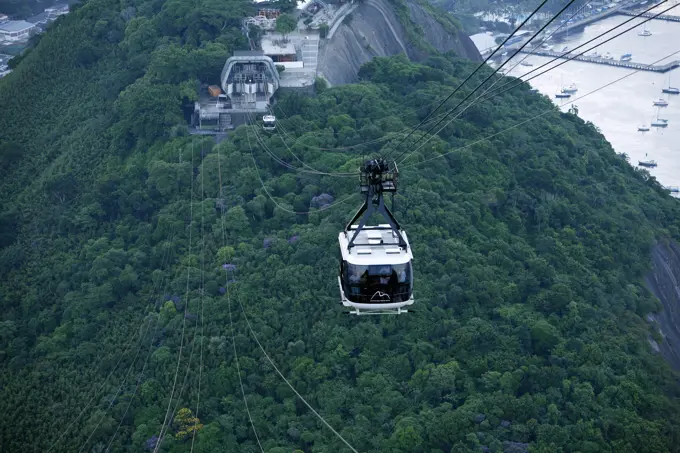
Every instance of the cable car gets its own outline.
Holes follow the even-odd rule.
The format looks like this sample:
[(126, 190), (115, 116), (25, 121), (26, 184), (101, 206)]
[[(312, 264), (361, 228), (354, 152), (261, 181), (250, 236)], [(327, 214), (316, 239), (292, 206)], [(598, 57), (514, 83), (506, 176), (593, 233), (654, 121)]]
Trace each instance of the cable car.
[(271, 115), (266, 115), (264, 116), (263, 117), (263, 129), (266, 131), (274, 131), (276, 128), (276, 120), (275, 116)]
[[(361, 191), (366, 197), (363, 205), (339, 235), (339, 242), (341, 254), (340, 273), (338, 278), (342, 305), (350, 308), (350, 314), (362, 315), (369, 314), (399, 314), (409, 312), (404, 307), (414, 304), (413, 289), (412, 252), (406, 235), (385, 203), (383, 193), (396, 193), (398, 172), (394, 161), (391, 166), (383, 159), (371, 159), (362, 164), (360, 179)], [(368, 227), (367, 223), (373, 213), (380, 214), (388, 223)]]

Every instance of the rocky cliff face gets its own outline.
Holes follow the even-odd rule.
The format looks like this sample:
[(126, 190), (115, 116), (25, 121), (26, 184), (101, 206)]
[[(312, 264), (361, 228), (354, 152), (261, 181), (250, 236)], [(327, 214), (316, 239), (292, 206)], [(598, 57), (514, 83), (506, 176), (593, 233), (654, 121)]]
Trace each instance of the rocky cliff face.
[(332, 85), (338, 85), (356, 82), (359, 68), (376, 56), (390, 56), (404, 52), (411, 60), (418, 61), (427, 57), (429, 49), (423, 48), (423, 43), (435, 50), (441, 52), (452, 51), (465, 58), (481, 61), (481, 57), (469, 37), (453, 27), (445, 27), (422, 6), (414, 0), (406, 0), (410, 22), (407, 26), (422, 29), (422, 42), (416, 42), (408, 39), (409, 34), (397, 13), (394, 6), (386, 0), (366, 0), (362, 3), (355, 5), (339, 24), (331, 28), (329, 38), (322, 45), (320, 52), (319, 71)]
[(663, 310), (659, 313), (649, 316), (649, 320), (657, 323), (664, 340), (658, 347), (664, 357), (674, 369), (680, 370), (680, 286), (679, 282), (680, 276), (680, 244), (671, 241), (667, 244), (657, 244), (652, 251), (653, 268), (646, 278), (647, 286), (663, 305)]

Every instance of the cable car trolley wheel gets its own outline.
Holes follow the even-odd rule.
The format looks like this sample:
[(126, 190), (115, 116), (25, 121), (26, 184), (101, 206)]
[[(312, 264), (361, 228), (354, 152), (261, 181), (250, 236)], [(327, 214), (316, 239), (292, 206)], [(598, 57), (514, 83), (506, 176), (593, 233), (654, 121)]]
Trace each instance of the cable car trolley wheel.
[[(398, 172), (395, 162), (389, 163), (383, 159), (373, 159), (365, 162), (361, 168), (360, 184), (361, 192), (367, 197), (363, 205), (339, 235), (339, 242), (341, 254), (340, 273), (338, 279), (342, 305), (354, 309), (349, 312), (357, 315), (378, 314), (399, 314), (409, 312), (404, 308), (414, 303), (413, 290), (412, 252), (407, 236), (384, 202), (383, 192), (395, 193), (397, 189)], [(388, 223), (371, 226), (366, 224), (373, 213), (379, 213)]]
[(274, 131), (276, 128), (276, 119), (274, 115), (264, 115), (263, 118), (263, 129), (266, 131)]

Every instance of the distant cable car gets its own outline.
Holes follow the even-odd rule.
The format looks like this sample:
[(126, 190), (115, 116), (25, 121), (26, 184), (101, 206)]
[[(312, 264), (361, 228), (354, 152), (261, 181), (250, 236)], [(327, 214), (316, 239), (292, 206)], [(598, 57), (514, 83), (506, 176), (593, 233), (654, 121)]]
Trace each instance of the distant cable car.
[[(383, 193), (396, 193), (398, 172), (394, 162), (391, 167), (384, 159), (373, 159), (365, 162), (362, 167), (360, 179), (361, 191), (367, 197), (363, 205), (339, 235), (339, 241), (341, 256), (340, 274), (338, 278), (342, 305), (355, 309), (350, 314), (362, 315), (367, 314), (399, 314), (409, 312), (403, 308), (414, 303), (413, 290), (412, 252), (406, 234), (385, 204)], [(373, 213), (380, 213), (388, 223), (375, 226), (366, 226), (367, 222)]]
[(264, 116), (263, 117), (263, 129), (266, 131), (274, 131), (276, 128), (276, 120), (275, 116), (271, 115), (266, 115)]

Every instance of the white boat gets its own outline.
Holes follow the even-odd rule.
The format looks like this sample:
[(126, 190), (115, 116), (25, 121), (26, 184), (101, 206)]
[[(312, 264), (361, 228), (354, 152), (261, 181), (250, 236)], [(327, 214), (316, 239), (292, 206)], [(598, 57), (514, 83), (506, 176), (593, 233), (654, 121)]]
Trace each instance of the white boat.
[(608, 52), (604, 54), (603, 58), (609, 60), (613, 59), (613, 56)]
[(653, 168), (657, 166), (657, 164), (655, 160), (645, 160), (643, 161), (638, 161), (638, 164), (643, 167), (646, 167)]
[(656, 99), (653, 103), (654, 106), (663, 107), (665, 107), (669, 105), (668, 101), (662, 98)]
[(631, 61), (632, 59), (632, 54), (630, 53), (626, 53), (620, 57), (620, 61)]
[(654, 127), (664, 128), (668, 126), (668, 120), (666, 119), (661, 119), (657, 118), (656, 120), (651, 123), (651, 126)]
[(642, 126), (638, 126), (638, 131), (642, 132), (646, 132), (650, 130), (650, 128), (646, 125), (640, 125)]
[(578, 90), (575, 83), (573, 83), (568, 86), (569, 87), (563, 88), (562, 88), (561, 92), (567, 94), (573, 94), (577, 92)]
[(563, 47), (562, 52), (567, 52), (569, 51), (569, 47), (568, 46), (564, 46), (566, 47)]
[(588, 55), (589, 57), (600, 58), (602, 56), (599, 52), (595, 51), (594, 51)]
[(638, 36), (640, 36), (647, 37), (652, 35), (652, 34), (648, 29), (647, 31), (646, 24), (643, 29), (643, 30), (638, 32)]
[(680, 94), (680, 89), (671, 86), (671, 74), (669, 74), (668, 87), (666, 88), (662, 88), (662, 92), (664, 93), (678, 95), (676, 94)]
[(533, 65), (532, 63), (524, 61), (523, 60), (520, 64), (523, 66), (530, 67), (534, 66)]

